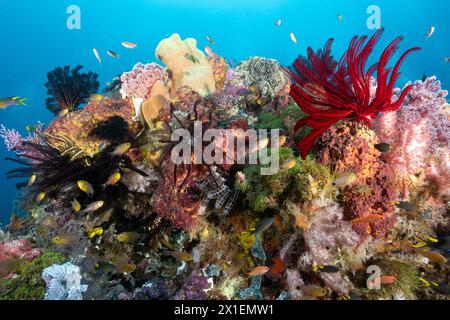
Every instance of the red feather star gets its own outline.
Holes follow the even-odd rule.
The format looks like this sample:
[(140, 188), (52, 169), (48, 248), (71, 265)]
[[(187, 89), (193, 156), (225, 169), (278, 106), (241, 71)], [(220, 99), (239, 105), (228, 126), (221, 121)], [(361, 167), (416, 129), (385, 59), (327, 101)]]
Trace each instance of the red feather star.
[[(305, 159), (312, 148), (316, 139), (335, 123), (341, 120), (348, 119), (361, 122), (371, 128), (378, 113), (397, 110), (403, 102), (408, 92), (412, 89), (412, 85), (406, 87), (396, 101), (392, 102), (393, 92), (395, 83), (400, 75), (399, 70), (401, 64), (410, 53), (420, 49), (419, 47), (411, 48), (400, 57), (394, 68), (385, 68), (389, 61), (398, 49), (398, 45), (404, 37), (397, 37), (383, 52), (378, 62), (366, 70), (366, 63), (375, 46), (384, 32), (383, 28), (378, 30), (366, 44), (367, 36), (353, 36), (348, 49), (338, 63), (331, 55), (331, 46), (334, 40), (329, 38), (324, 48), (315, 52), (309, 47), (307, 57), (300, 56), (295, 60), (291, 74), (294, 82), (291, 86), (290, 95), (307, 116), (300, 120), (295, 127), (295, 133), (306, 125), (314, 130), (297, 143), (302, 158)], [(371, 100), (370, 85), (371, 79), (376, 70), (377, 74), (377, 87), (375, 95)]]

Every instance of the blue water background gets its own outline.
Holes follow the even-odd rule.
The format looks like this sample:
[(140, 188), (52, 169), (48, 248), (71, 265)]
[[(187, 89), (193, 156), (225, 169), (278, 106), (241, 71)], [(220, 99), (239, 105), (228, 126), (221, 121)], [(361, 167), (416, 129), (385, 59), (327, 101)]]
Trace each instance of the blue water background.
[[(160, 40), (176, 32), (183, 37), (197, 38), (200, 49), (209, 44), (204, 37), (209, 34), (216, 43), (212, 48), (220, 55), (238, 60), (257, 55), (277, 59), (283, 64), (291, 64), (298, 54), (304, 54), (308, 46), (321, 48), (329, 37), (335, 37), (334, 52), (337, 57), (345, 51), (352, 36), (373, 33), (366, 25), (368, 6), (374, 4), (380, 6), (382, 23), (386, 31), (374, 55), (379, 56), (381, 50), (396, 36), (403, 35), (405, 39), (401, 46), (402, 50), (415, 46), (423, 46), (423, 51), (414, 54), (405, 61), (398, 86), (403, 86), (406, 81), (420, 79), (424, 73), (438, 76), (446, 89), (450, 84), (450, 64), (445, 64), (443, 58), (450, 55), (450, 23), (447, 15), (450, 10), (450, 0), (422, 0), (310, 0), (159, 0), (70, 0), (0, 0), (0, 97), (20, 95), (29, 98), (27, 107), (19, 106), (0, 111), (0, 123), (25, 133), (25, 126), (40, 121), (47, 124), (54, 117), (44, 106), (46, 73), (58, 66), (83, 64), (86, 69), (99, 73), (102, 86), (116, 75), (132, 68), (135, 63), (156, 61), (154, 50)], [(12, 163), (3, 161), (4, 156), (12, 156), (0, 143), (0, 221), (6, 224), (13, 209), (13, 203), (16, 193), (14, 182), (5, 179), (5, 171), (16, 166)], [(81, 8), (81, 30), (70, 30), (66, 27), (67, 7), (74, 4)], [(139, 47), (134, 50), (126, 50), (119, 44), (125, 40), (139, 43)], [(99, 65), (91, 52), (95, 46), (103, 55), (103, 64)], [(104, 53), (108, 49), (121, 53), (121, 58), (115, 61)], [(432, 38), (426, 41), (424, 35), (432, 24), (437, 28)], [(298, 40), (297, 46), (290, 39), (289, 32), (294, 32)], [(274, 23), (279, 18), (283, 19), (281, 27), (275, 27)], [(337, 19), (338, 13), (343, 16), (342, 22)]]

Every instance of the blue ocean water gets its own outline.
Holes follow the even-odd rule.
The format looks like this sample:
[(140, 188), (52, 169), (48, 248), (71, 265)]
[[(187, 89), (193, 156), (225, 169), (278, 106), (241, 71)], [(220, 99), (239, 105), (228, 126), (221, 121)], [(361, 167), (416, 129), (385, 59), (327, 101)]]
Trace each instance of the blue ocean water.
[[(175, 32), (184, 37), (192, 37), (198, 39), (200, 49), (208, 44), (205, 35), (209, 35), (215, 40), (214, 51), (225, 57), (240, 60), (257, 55), (276, 59), (286, 65), (291, 64), (297, 55), (305, 53), (308, 46), (319, 48), (331, 37), (336, 39), (333, 47), (335, 56), (339, 56), (345, 51), (352, 36), (373, 33), (367, 26), (367, 9), (371, 4), (380, 7), (381, 25), (387, 29), (374, 56), (379, 56), (381, 50), (396, 36), (402, 35), (406, 38), (402, 44), (403, 51), (414, 46), (421, 46), (423, 50), (408, 57), (402, 68), (402, 76), (397, 85), (402, 86), (409, 80), (421, 79), (423, 75), (436, 75), (448, 90), (450, 83), (450, 63), (445, 63), (444, 58), (450, 55), (450, 23), (447, 15), (450, 10), (450, 2), (446, 0), (327, 0), (129, 0), (125, 1), (111, 0), (0, 0), (0, 37), (2, 44), (0, 51), (0, 98), (19, 95), (29, 98), (27, 107), (18, 106), (0, 111), (0, 123), (25, 133), (25, 126), (38, 122), (49, 123), (54, 116), (45, 108), (46, 91), (44, 87), (47, 72), (61, 65), (83, 65), (85, 70), (91, 70), (99, 74), (102, 86), (117, 75), (132, 68), (135, 63), (157, 61), (154, 51), (159, 41)], [(13, 155), (0, 143), (0, 221), (6, 224), (13, 210), (13, 203), (16, 193), (14, 182), (5, 179), (5, 172), (14, 167), (13, 163), (3, 161), (4, 157)], [(77, 5), (81, 11), (81, 30), (71, 30), (66, 27), (67, 9), (71, 5)], [(127, 50), (119, 45), (124, 40), (138, 43), (139, 47), (134, 50)], [(94, 46), (103, 54), (103, 64), (99, 65), (92, 53)], [(108, 57), (104, 52), (108, 49), (121, 53), (121, 58), (117, 60)], [(428, 40), (423, 36), (432, 25), (436, 27), (435, 34)], [(294, 33), (299, 41), (297, 45), (290, 40), (289, 32)], [(281, 27), (274, 26), (274, 22), (281, 17), (282, 21)]]

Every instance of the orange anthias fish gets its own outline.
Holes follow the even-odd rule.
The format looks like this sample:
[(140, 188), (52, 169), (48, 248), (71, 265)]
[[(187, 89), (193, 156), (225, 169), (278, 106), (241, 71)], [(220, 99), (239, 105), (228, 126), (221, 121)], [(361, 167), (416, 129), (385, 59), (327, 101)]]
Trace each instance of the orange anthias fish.
[(284, 264), (281, 258), (279, 257), (275, 257), (277, 258), (272, 259), (273, 264), (270, 270), (273, 274), (279, 274), (283, 272), (284, 268)]
[(268, 272), (271, 269), (267, 266), (257, 266), (249, 273), (248, 274), (250, 277), (262, 275)]
[(374, 285), (375, 285), (378, 280), (381, 285), (389, 284), (392, 284), (396, 282), (396, 277), (391, 275), (384, 275), (382, 276), (381, 276), (372, 280), (371, 284)]
[(383, 215), (379, 214), (370, 214), (365, 216), (357, 218), (356, 218), (350, 221), (354, 224), (365, 223), (376, 223), (381, 221), (384, 220), (385, 217)]
[(126, 41), (124, 41), (121, 43), (123, 47), (130, 49), (133, 49), (137, 47), (137, 44), (135, 43), (130, 42)]

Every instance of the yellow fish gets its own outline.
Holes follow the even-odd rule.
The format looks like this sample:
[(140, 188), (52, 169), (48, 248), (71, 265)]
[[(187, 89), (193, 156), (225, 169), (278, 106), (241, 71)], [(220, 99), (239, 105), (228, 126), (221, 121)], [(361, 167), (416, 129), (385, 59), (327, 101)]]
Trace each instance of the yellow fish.
[(159, 241), (162, 245), (171, 250), (175, 249), (174, 248), (172, 244), (167, 240), (165, 238), (161, 238)]
[(56, 218), (53, 216), (47, 216), (41, 221), (40, 225), (45, 228), (48, 229), (48, 228), (52, 228), (57, 226)]
[(285, 145), (286, 141), (287, 141), (287, 137), (285, 135), (281, 135), (279, 138), (279, 145), (280, 147), (284, 145)]
[(251, 85), (249, 88), (251, 92), (257, 92), (258, 90), (258, 89), (256, 85)]
[(92, 197), (94, 193), (94, 190), (92, 186), (89, 182), (83, 180), (79, 180), (78, 182), (77, 180), (77, 184), (80, 190), (84, 192), (90, 197)]
[(102, 186), (104, 189), (107, 186), (112, 186), (118, 183), (121, 179), (121, 177), (122, 177), (120, 172), (114, 172), (114, 173), (110, 175), (108, 179)]
[(58, 116), (64, 116), (68, 114), (69, 113), (69, 109), (65, 108), (66, 109), (62, 109), (59, 113)]
[(305, 286), (300, 286), (300, 290), (305, 298), (317, 298), (325, 296), (327, 294), (327, 290), (324, 288), (318, 286), (312, 285), (303, 285)]
[(141, 236), (136, 232), (122, 232), (116, 236), (117, 240), (120, 242), (126, 243), (133, 242), (137, 241)]
[(112, 154), (116, 156), (121, 156), (127, 152), (131, 147), (131, 143), (123, 143), (116, 147)]
[(417, 278), (423, 283), (425, 287), (435, 286), (435, 287), (439, 286), (439, 284), (433, 281), (429, 281), (421, 277)]
[(32, 186), (36, 180), (37, 176), (34, 174), (32, 175), (31, 175), (28, 181), (27, 186), (28, 187)]
[(26, 98), (22, 98), (18, 96), (14, 96), (16, 97), (9, 97), (1, 99), (0, 100), (0, 109), (5, 109), (10, 106), (21, 105), (26, 106), (25, 102)]
[(92, 238), (96, 236), (100, 236), (103, 235), (104, 231), (102, 227), (95, 227), (97, 228), (93, 228), (91, 231), (87, 232), (89, 238)]
[(193, 260), (193, 258), (192, 254), (186, 252), (180, 251), (176, 252), (171, 252), (171, 254), (176, 260), (188, 262)]
[(351, 184), (357, 179), (357, 175), (353, 172), (345, 172), (340, 176), (332, 183), (334, 187), (335, 186), (340, 187), (344, 187)]
[(289, 159), (285, 161), (284, 161), (281, 167), (282, 170), (289, 170), (295, 167), (296, 163), (296, 160), (294, 159)]
[(72, 208), (75, 212), (79, 212), (81, 209), (81, 205), (79, 201), (75, 198), (74, 199), (71, 203), (72, 207)]
[(137, 267), (136, 265), (131, 263), (126, 263), (128, 264), (120, 264), (116, 265), (116, 268), (118, 272), (123, 273), (128, 273), (133, 272), (136, 268)]
[(83, 211), (83, 212), (90, 213), (95, 211), (99, 209), (104, 206), (104, 201), (95, 201), (88, 205)]
[(46, 196), (46, 193), (44, 192), (39, 193), (36, 197), (36, 202), (40, 203), (41, 202), (43, 201)]
[(90, 96), (90, 100), (96, 101), (98, 102), (102, 101), (104, 97), (100, 94), (93, 94)]
[(261, 97), (257, 99), (256, 100), (256, 104), (260, 106), (266, 105), (267, 103), (267, 99)]
[(64, 245), (64, 246), (72, 244), (74, 242), (80, 238), (74, 235), (60, 235), (52, 238), (52, 242), (57, 245)]

